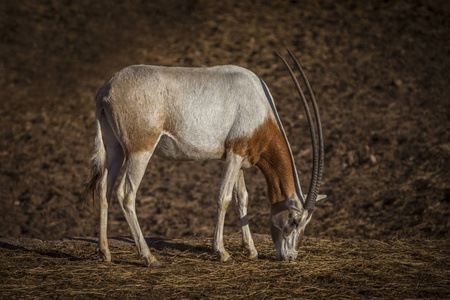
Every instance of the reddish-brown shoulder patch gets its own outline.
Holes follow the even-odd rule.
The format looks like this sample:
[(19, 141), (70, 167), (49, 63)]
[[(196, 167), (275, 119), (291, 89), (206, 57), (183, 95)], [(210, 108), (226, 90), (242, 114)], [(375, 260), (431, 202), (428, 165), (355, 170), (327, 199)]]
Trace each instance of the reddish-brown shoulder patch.
[(242, 138), (231, 140), (226, 143), (226, 150), (247, 158), (250, 163), (257, 166), (264, 173), (268, 186), (268, 193), (271, 204), (282, 201), (291, 196), (295, 191), (295, 186), (290, 161), (288, 149), (278, 125), (274, 119), (269, 118), (249, 137)]

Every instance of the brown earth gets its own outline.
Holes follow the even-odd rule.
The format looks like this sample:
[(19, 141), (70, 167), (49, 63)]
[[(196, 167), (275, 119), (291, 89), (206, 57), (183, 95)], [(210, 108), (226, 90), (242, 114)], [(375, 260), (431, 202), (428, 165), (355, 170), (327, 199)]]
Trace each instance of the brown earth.
[[(285, 55), (286, 45), (299, 56), (309, 77), (320, 106), (325, 138), (325, 171), (321, 191), (329, 196), (315, 208), (315, 216), (305, 232), (308, 237), (387, 240), (398, 239), (448, 239), (450, 224), (450, 121), (450, 63), (450, 3), (446, 1), (302, 1), (142, 1), (3, 1), (0, 5), (0, 175), (0, 237), (25, 237), (45, 239), (59, 239), (65, 236), (94, 236), (98, 234), (97, 221), (89, 206), (83, 209), (83, 194), (94, 137), (94, 97), (98, 88), (113, 74), (129, 64), (146, 64), (181, 66), (204, 66), (234, 64), (249, 68), (264, 79), (273, 94), (283, 123), (292, 144), (303, 188), (306, 192), (311, 168), (311, 150), (309, 134), (303, 111), (288, 74), (274, 53), (278, 51)], [(152, 159), (139, 191), (137, 201), (138, 215), (145, 237), (176, 238), (211, 237), (214, 227), (219, 179), (223, 162), (170, 162)], [(253, 233), (268, 234), (268, 209), (264, 176), (255, 167), (245, 172), (249, 195), (249, 222)], [(110, 211), (109, 236), (128, 235), (128, 227), (118, 204), (114, 201)], [(225, 235), (240, 232), (237, 210), (233, 206), (227, 214)]]
[[(166, 1), (37, 1), (1, 1), (0, 8), (0, 269), (0, 296), (6, 298), (149, 298), (153, 297), (192, 298), (368, 298), (449, 298), (450, 159), (450, 84), (450, 3), (446, 1), (243, 1), (170, 0)], [(83, 193), (94, 136), (94, 97), (98, 88), (113, 74), (129, 64), (146, 64), (181, 66), (203, 66), (233, 64), (249, 68), (265, 80), (274, 96), (283, 123), (292, 144), (303, 188), (307, 190), (311, 165), (311, 149), (305, 117), (288, 74), (273, 52), (278, 51), (285, 55), (286, 45), (300, 57), (320, 104), (325, 140), (325, 172), (321, 192), (328, 194), (328, 199), (316, 205), (314, 218), (307, 229), (307, 238), (296, 263), (285, 264), (274, 261), (274, 250), (269, 239), (260, 235), (269, 233), (265, 178), (256, 168), (245, 171), (249, 195), (249, 221), (260, 255), (257, 261), (249, 262), (237, 242), (240, 229), (235, 206), (229, 209), (226, 221), (227, 248), (236, 260), (235, 264), (219, 264), (209, 245), (214, 227), (219, 179), (223, 162), (170, 162), (152, 159), (138, 194), (137, 209), (144, 235), (166, 267), (159, 269), (144, 269), (129, 238), (120, 238), (130, 232), (118, 204), (114, 201), (110, 211), (109, 234), (112, 247), (113, 264), (96, 262), (95, 237), (98, 233), (97, 221), (89, 205), (84, 209)]]

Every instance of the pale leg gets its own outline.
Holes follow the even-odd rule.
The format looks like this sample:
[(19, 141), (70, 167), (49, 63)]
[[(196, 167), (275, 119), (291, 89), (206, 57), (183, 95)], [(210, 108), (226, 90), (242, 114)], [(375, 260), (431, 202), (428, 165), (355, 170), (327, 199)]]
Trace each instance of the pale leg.
[(232, 199), (233, 187), (237, 179), (238, 173), (241, 167), (242, 161), (242, 157), (236, 155), (230, 152), (229, 152), (226, 159), (225, 164), (222, 175), (220, 188), (219, 193), (218, 205), (217, 220), (214, 237), (213, 244), (213, 249), (218, 253), (220, 257), (220, 261), (224, 262), (232, 259), (226, 250), (225, 250), (223, 242), (223, 233), (225, 217), (227, 209)]
[(258, 257), (258, 254), (253, 241), (249, 227), (248, 220), (247, 212), (248, 200), (248, 193), (245, 184), (243, 170), (239, 170), (238, 178), (234, 186), (234, 191), (233, 191), (235, 199), (239, 212), (242, 230), (242, 239), (243, 245), (248, 251), (250, 259), (254, 259)]
[(111, 202), (113, 188), (118, 177), (123, 163), (124, 156), (122, 148), (120, 144), (115, 138), (113, 133), (105, 118), (103, 119), (101, 124), (102, 128), (102, 132), (106, 142), (105, 144), (107, 155), (106, 167), (102, 178), (99, 183), (99, 192), (100, 224), (99, 241), (98, 243), (100, 259), (107, 261), (111, 261), (111, 256), (108, 245), (107, 236), (107, 228), (108, 208)]
[(147, 165), (152, 153), (148, 152), (143, 152), (139, 153), (134, 153), (128, 156), (125, 163), (125, 169), (124, 174), (117, 192), (118, 199), (123, 211), (138, 250), (140, 256), (146, 260), (147, 265), (152, 266), (159, 266), (161, 265), (151, 253), (145, 240), (139, 225), (135, 209), (135, 200), (137, 191), (146, 169)]
[(99, 195), (99, 204), (100, 216), (99, 214), (100, 222), (100, 228), (98, 246), (98, 252), (100, 259), (107, 262), (111, 261), (111, 256), (110, 251), (108, 246), (107, 235), (107, 227), (108, 207), (108, 203), (106, 195), (107, 185), (107, 175), (109, 171), (105, 170), (102, 178), (99, 183), (98, 189)]

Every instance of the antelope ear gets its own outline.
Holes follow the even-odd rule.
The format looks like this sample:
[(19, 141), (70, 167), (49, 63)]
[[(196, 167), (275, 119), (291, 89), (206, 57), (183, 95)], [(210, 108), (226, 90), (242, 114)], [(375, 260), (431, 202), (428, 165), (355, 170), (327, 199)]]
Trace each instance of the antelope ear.
[[(326, 198), (327, 198), (327, 195), (321, 194), (320, 193), (317, 197), (316, 202), (317, 202)], [(305, 200), (307, 198), (307, 194), (306, 194), (303, 195)]]
[(319, 194), (316, 201), (319, 201), (324, 199), (327, 198), (327, 195), (321, 194)]

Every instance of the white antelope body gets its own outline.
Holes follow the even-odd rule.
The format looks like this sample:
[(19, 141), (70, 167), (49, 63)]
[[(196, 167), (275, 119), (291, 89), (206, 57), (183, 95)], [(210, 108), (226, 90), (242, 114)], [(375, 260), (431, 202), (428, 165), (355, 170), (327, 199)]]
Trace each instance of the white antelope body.
[[(86, 189), (86, 196), (97, 191), (100, 201), (100, 226), (99, 251), (101, 258), (107, 261), (111, 260), (107, 239), (107, 215), (114, 185), (123, 167), (124, 171), (117, 188), (117, 196), (140, 254), (150, 266), (161, 265), (150, 252), (138, 223), (135, 208), (136, 193), (152, 154), (170, 160), (200, 160), (221, 159), (225, 160), (218, 198), (218, 214), (213, 243), (213, 249), (219, 253), (221, 262), (231, 259), (223, 245), (223, 229), (226, 209), (234, 197), (240, 214), (244, 246), (249, 250), (249, 259), (257, 258), (257, 253), (250, 232), (247, 219), (247, 207), (248, 197), (242, 169), (255, 165), (264, 173), (268, 186), (268, 194), (271, 207), (271, 234), (277, 250), (276, 255), (279, 260), (295, 260), (306, 223), (310, 221), (322, 174), (323, 148), (319, 115), (313, 98), (319, 133), (321, 156), (317, 155), (314, 130), (311, 126), (315, 157), (312, 177), (315, 181), (305, 202), (300, 188), (290, 147), (281, 125), (269, 92), (262, 80), (249, 70), (235, 66), (220, 66), (205, 68), (190, 68), (137, 65), (125, 68), (118, 72), (100, 89), (96, 97), (96, 129), (95, 148), (92, 160), (92, 174)], [(312, 127), (310, 110), (305, 106)], [(292, 76), (292, 70), (286, 65)]]

